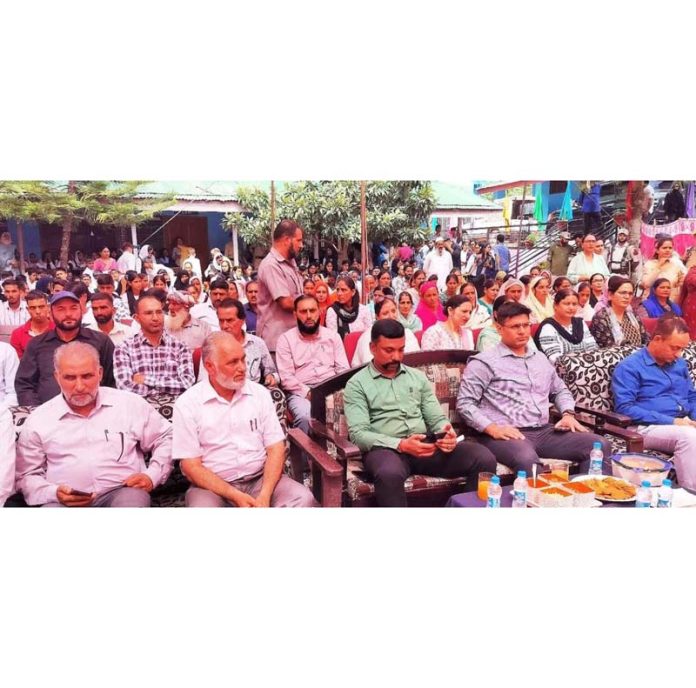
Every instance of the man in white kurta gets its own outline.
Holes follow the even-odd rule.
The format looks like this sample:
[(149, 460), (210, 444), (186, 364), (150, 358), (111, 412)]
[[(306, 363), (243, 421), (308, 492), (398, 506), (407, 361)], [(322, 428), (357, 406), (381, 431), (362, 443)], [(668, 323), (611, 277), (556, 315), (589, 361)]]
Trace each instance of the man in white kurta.
[(444, 238), (438, 237), (435, 241), (435, 247), (425, 258), (423, 270), (428, 278), (432, 275), (437, 275), (438, 287), (440, 291), (444, 291), (446, 286), (446, 279), (453, 269), (453, 262), (451, 254), (445, 248)]

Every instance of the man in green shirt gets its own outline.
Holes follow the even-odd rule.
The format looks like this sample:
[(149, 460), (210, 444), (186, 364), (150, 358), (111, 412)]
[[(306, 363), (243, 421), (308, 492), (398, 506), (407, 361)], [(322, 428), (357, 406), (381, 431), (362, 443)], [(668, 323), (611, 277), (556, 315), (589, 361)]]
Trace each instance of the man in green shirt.
[[(402, 365), (405, 343), (404, 325), (394, 320), (379, 320), (372, 326), (370, 350), (373, 356), (372, 362), (350, 379), (344, 391), (344, 406), (351, 440), (364, 452), (364, 465), (374, 478), (377, 506), (407, 506), (404, 482), (412, 473), (449, 478), (467, 477), (466, 491), (476, 490), (478, 471), (496, 472), (496, 460), (492, 453), (480, 444), (465, 441), (457, 442), (455, 432), (445, 416), (426, 376), (418, 370)], [(426, 433), (443, 434), (439, 439), (428, 438)]]

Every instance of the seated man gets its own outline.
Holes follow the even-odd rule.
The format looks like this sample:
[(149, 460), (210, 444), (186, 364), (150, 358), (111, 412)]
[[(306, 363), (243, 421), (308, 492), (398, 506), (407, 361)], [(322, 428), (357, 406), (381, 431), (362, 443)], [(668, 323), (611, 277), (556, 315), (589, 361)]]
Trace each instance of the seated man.
[[(449, 478), (467, 477), (466, 491), (476, 490), (478, 471), (495, 472), (496, 462), (490, 451), (477, 444), (465, 441), (457, 443), (455, 432), (445, 416), (429, 381), (421, 371), (402, 364), (405, 347), (405, 330), (401, 323), (392, 319), (382, 319), (373, 324), (371, 331), (371, 362), (348, 381), (344, 393), (344, 407), (351, 440), (364, 452), (364, 466), (374, 477), (377, 506), (407, 506), (404, 482), (412, 473)], [(435, 442), (426, 441), (426, 433), (447, 433)]]
[[(479, 434), (476, 439), (493, 453), (498, 461), (515, 471), (526, 470), (529, 476), (533, 465), (540, 457), (563, 459), (579, 462), (581, 473), (587, 473), (589, 466), (589, 455), (594, 442), (601, 442), (606, 467), (610, 468), (611, 444), (603, 438), (589, 432), (575, 418), (573, 397), (545, 355), (530, 345), (530, 309), (520, 303), (508, 302), (500, 306), (497, 312), (496, 326), (501, 336), (501, 342), (492, 348), (470, 359), (462, 378), (457, 401), (457, 410), (463, 420)], [(549, 422), (549, 399), (551, 395), (562, 418), (554, 425)]]
[(201, 347), (209, 334), (213, 331), (210, 325), (204, 320), (192, 317), (190, 312), (194, 302), (192, 298), (188, 293), (181, 291), (174, 291), (167, 294), (167, 299), (169, 314), (165, 321), (165, 330), (173, 337), (183, 343), (192, 351)]
[(192, 317), (201, 320), (209, 325), (212, 331), (218, 330), (217, 309), (224, 299), (229, 298), (229, 288), (227, 283), (224, 278), (217, 278), (211, 282), (209, 292), (209, 299), (203, 303), (198, 303), (191, 308), (190, 312)]
[(616, 366), (612, 378), (612, 387), (616, 412), (627, 415), (638, 425), (636, 429), (643, 435), (645, 449), (672, 452), (679, 485), (690, 490), (696, 490), (696, 390), (682, 355), (690, 340), (688, 328), (684, 320), (669, 313), (659, 318), (652, 338), (648, 345), (626, 358)]
[(283, 388), (288, 394), (288, 407), (294, 418), (293, 425), (307, 433), (309, 429), (311, 387), (350, 368), (343, 343), (338, 333), (321, 326), (318, 302), (313, 296), (297, 296), (294, 302), (294, 310), (297, 327), (281, 334), (277, 340), (276, 361)]
[(120, 321), (115, 320), (115, 310), (111, 294), (104, 292), (97, 292), (91, 296), (90, 301), (92, 314), (94, 318), (94, 323), (89, 325), (90, 329), (101, 332), (110, 338), (115, 347), (120, 345), (127, 339), (136, 333), (136, 329)]
[(175, 403), (173, 419), (174, 439), (173, 456), (181, 461), (182, 472), (194, 485), (186, 492), (186, 506), (195, 507), (241, 506), (245, 507), (284, 506), (316, 506), (313, 496), (305, 486), (282, 474), (285, 458), (285, 438), (269, 391), (247, 379), (244, 348), (231, 334), (216, 331), (209, 336), (203, 347), (202, 360), (209, 377), (180, 396)]
[(0, 409), (0, 508), (3, 507), (8, 498), (15, 492), (15, 432), (13, 424), (12, 415), (8, 409)]
[[(171, 425), (146, 401), (130, 393), (99, 386), (103, 375), (96, 348), (81, 342), (72, 342), (55, 350), (55, 374), (61, 393), (32, 412), (24, 423), (17, 445), (16, 473), (18, 486), (28, 505), (63, 506), (150, 507), (150, 490), (166, 481), (172, 469), (171, 450)], [(152, 452), (149, 467), (145, 465), (143, 452)]]
[(19, 358), (21, 359), (28, 344), (31, 339), (49, 330), (54, 329), (54, 325), (50, 318), (49, 313), (48, 297), (45, 293), (38, 291), (30, 291), (25, 298), (30, 319), (23, 325), (15, 329), (12, 333), (10, 339), (10, 343), (16, 350)]
[(256, 335), (256, 331), (258, 315), (258, 296), (259, 290), (258, 281), (252, 280), (245, 284), (245, 291), (247, 302), (245, 309), (246, 331), (250, 334)]
[(195, 381), (192, 353), (185, 345), (172, 337), (164, 331), (164, 315), (162, 303), (157, 297), (145, 294), (137, 301), (135, 318), (142, 330), (125, 341), (114, 351), (114, 373), (117, 387), (144, 396), (154, 393), (180, 394), (193, 385)]
[[(228, 298), (221, 303), (217, 310), (220, 330), (231, 334), (243, 347), (245, 353), (248, 379), (268, 387), (274, 387), (279, 384), (280, 378), (275, 365), (266, 345), (262, 339), (244, 331), (245, 320), (243, 303), (235, 299)], [(199, 380), (207, 379), (207, 371), (205, 366), (201, 366), (199, 372)]]
[(77, 295), (70, 291), (63, 290), (53, 295), (50, 301), (50, 310), (55, 328), (32, 338), (28, 343), (16, 374), (15, 385), (19, 405), (37, 406), (58, 395), (61, 391), (54, 374), (54, 353), (58, 348), (71, 341), (80, 341), (91, 345), (98, 350), (103, 374), (102, 385), (111, 387), (115, 387), (113, 369), (114, 345), (106, 335), (89, 329), (83, 325), (81, 304)]
[(115, 287), (113, 277), (109, 274), (97, 274), (95, 279), (97, 284), (97, 292), (108, 294), (112, 297), (112, 301), (114, 308), (116, 322), (125, 319), (129, 321), (131, 317), (129, 307), (115, 292)]

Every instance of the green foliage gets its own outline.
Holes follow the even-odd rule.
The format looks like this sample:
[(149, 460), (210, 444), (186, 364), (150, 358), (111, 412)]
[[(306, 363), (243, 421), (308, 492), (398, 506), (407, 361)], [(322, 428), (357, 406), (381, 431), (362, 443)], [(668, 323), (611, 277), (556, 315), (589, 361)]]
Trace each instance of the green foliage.
[[(360, 241), (360, 183), (356, 181), (300, 181), (287, 184), (276, 199), (276, 220), (291, 218), (300, 224), (309, 238), (315, 238), (331, 241)], [(427, 227), (422, 227), (435, 207), (435, 197), (430, 181), (373, 181), (366, 184), (367, 223), (369, 240), (395, 242), (404, 240), (417, 241), (427, 235)], [(269, 246), (271, 241), (271, 217), (270, 196), (266, 191), (257, 187), (239, 187), (238, 200), (248, 213), (228, 213), (222, 223), (229, 229), (236, 229), (248, 245)]]

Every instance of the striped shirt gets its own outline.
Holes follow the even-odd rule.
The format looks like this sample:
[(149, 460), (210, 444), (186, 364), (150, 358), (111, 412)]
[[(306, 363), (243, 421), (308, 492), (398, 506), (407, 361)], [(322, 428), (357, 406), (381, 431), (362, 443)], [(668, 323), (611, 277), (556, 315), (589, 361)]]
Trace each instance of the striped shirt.
[(0, 326), (7, 326), (18, 327), (25, 324), (30, 318), (25, 301), (20, 301), (19, 307), (15, 310), (10, 307), (9, 302), (4, 302), (0, 303)]
[[(597, 344), (586, 323), (583, 320), (583, 338), (580, 343), (574, 344), (562, 336), (553, 325), (547, 323), (542, 326), (538, 335), (539, 343), (542, 351), (553, 364), (562, 355), (569, 353), (574, 353), (581, 352), (597, 348)], [(565, 328), (572, 335), (572, 323), (569, 327)]]
[[(185, 345), (163, 331), (159, 345), (155, 347), (150, 344), (142, 332), (138, 332), (114, 350), (114, 374), (117, 388), (145, 396), (152, 393), (180, 394), (193, 385), (195, 380), (191, 351)], [(140, 384), (132, 381), (135, 374), (144, 374), (144, 382)]]

